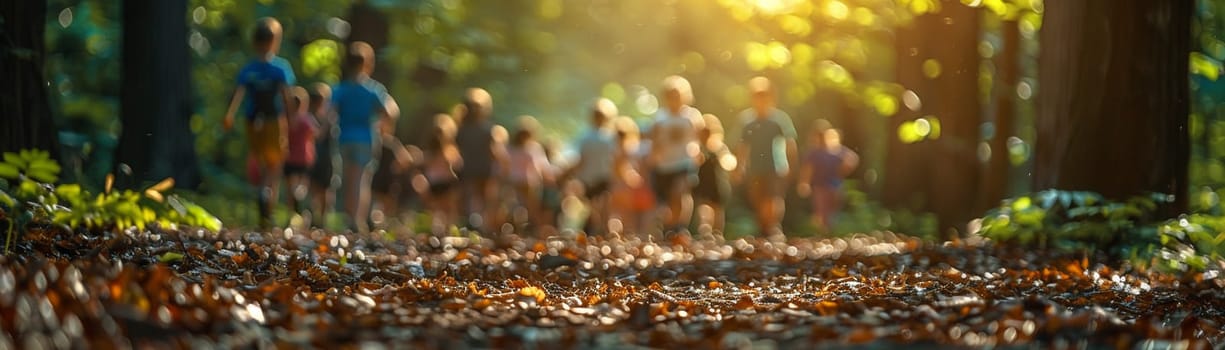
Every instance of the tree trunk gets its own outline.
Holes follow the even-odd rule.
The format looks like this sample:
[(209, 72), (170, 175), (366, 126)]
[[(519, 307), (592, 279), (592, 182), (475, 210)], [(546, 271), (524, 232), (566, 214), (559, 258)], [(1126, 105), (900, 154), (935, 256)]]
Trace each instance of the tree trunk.
[(940, 123), (940, 136), (930, 141), (934, 149), (931, 161), (927, 163), (930, 180), (930, 209), (936, 215), (940, 232), (946, 238), (951, 238), (951, 234), (964, 231), (964, 224), (981, 213), (975, 211), (980, 167), (976, 155), (980, 138), (981, 110), (979, 83), (980, 57), (977, 50), (981, 31), (981, 9), (962, 5), (957, 1), (945, 0), (939, 16), (943, 19), (927, 33), (932, 36), (933, 52), (941, 67), (941, 72), (933, 81), (935, 93), (934, 104), (934, 116)]
[[(116, 155), (120, 170), (117, 174), (117, 185), (130, 188), (146, 181), (157, 181), (166, 177), (175, 177), (177, 187), (195, 188), (199, 183), (199, 172), (190, 123), (192, 113), (190, 83), (190, 57), (187, 42), (187, 0), (124, 0), (123, 5), (123, 81), (121, 87), (121, 120), (123, 127)], [(123, 164), (132, 172), (129, 177)]]
[(980, 187), (979, 212), (998, 205), (999, 202), (1009, 196), (1009, 175), (1011, 171), (1011, 162), (1006, 140), (1015, 134), (1017, 107), (1017, 98), (1016, 87), (1019, 81), (1020, 35), (1018, 24), (1015, 20), (1006, 20), (1001, 22), (1002, 48), (996, 58), (996, 82), (993, 93), (995, 108), (994, 132), (989, 142), (990, 157), (987, 162)]
[[(921, 142), (910, 144), (902, 142), (898, 135), (898, 130), (902, 124), (916, 119), (922, 116), (924, 106), (908, 104), (904, 102), (898, 112), (887, 121), (884, 134), (887, 139), (887, 149), (884, 170), (882, 201), (887, 207), (897, 210), (919, 211), (927, 206), (926, 186), (926, 173), (923, 169), (925, 144)], [(921, 104), (927, 96), (929, 81), (923, 76), (922, 62), (931, 56), (923, 36), (923, 30), (927, 24), (936, 20), (934, 15), (923, 15), (913, 19), (909, 26), (897, 28), (895, 32), (896, 74), (898, 83), (905, 89), (917, 95)]]
[(58, 158), (59, 149), (47, 94), (44, 68), (46, 0), (22, 0), (0, 2), (0, 78), (0, 120), (0, 152), (9, 152), (24, 149), (41, 149), (51, 152), (52, 156)]
[(1190, 44), (1190, 24), (1193, 2), (1184, 0), (1148, 0), (1140, 1), (1083, 0), (1048, 2), (1040, 39), (1039, 99), (1037, 104), (1034, 184), (1035, 190), (1052, 188), (1095, 191), (1116, 199), (1153, 192), (1175, 195), (1175, 202), (1163, 207), (1162, 216), (1169, 217), (1185, 211), (1187, 203), (1187, 171), (1189, 151), (1188, 118), (1189, 108), (1188, 59)]

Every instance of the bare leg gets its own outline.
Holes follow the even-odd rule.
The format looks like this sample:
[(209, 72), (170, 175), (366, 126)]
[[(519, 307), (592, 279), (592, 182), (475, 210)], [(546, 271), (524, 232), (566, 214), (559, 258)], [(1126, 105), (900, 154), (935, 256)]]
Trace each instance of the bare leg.
[(262, 177), (261, 200), (266, 204), (266, 213), (264, 213), (267, 217), (261, 218), (262, 226), (270, 226), (273, 213), (275, 212), (282, 171), (282, 165), (272, 162), (260, 162), (263, 164), (260, 170)]
[(670, 228), (683, 227), (687, 227), (693, 212), (694, 201), (689, 189), (689, 184), (688, 180), (683, 179), (678, 181), (674, 184), (671, 192), (670, 211), (667, 222)]
[(360, 220), (359, 211), (359, 203), (361, 200), (361, 181), (364, 165), (346, 163), (343, 170), (342, 177), (344, 200), (344, 207), (346, 215), (351, 222), (354, 228), (360, 228), (356, 225), (365, 220)]

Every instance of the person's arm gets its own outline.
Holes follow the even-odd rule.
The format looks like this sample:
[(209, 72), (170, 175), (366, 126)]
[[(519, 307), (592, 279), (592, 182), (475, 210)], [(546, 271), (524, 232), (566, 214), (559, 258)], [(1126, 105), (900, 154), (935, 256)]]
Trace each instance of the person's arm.
[(414, 162), (413, 156), (403, 144), (394, 135), (384, 134), (383, 138), (383, 142), (391, 145), (390, 147), (393, 152), (395, 160), (395, 169), (401, 172), (409, 168)]
[(786, 140), (785, 151), (788, 164), (784, 178), (790, 180), (791, 176), (797, 172), (791, 170), (796, 166), (798, 159), (798, 145), (794, 137), (788, 137)]
[(839, 170), (841, 176), (844, 178), (848, 176), (858, 167), (860, 160), (858, 154), (848, 148), (844, 148), (844, 156)]
[(814, 168), (812, 162), (805, 161), (800, 166), (799, 176), (797, 180), (797, 194), (801, 197), (808, 197), (811, 193), (811, 185), (808, 180), (812, 178), (814, 172)]
[(245, 86), (239, 84), (235, 89), (223, 120), (222, 126), (225, 131), (233, 129), (234, 117), (237, 112), (237, 110), (245, 98), (246, 90)]
[(279, 130), (279, 142), (282, 149), (288, 149), (289, 118), (289, 114), (288, 107), (289, 109), (292, 94), (289, 86), (285, 84), (282, 84), (280, 90), (281, 97), (283, 102), (284, 110), (278, 118)]
[(791, 169), (795, 169), (799, 161), (798, 146), (797, 139), (798, 135), (793, 122), (789, 114), (780, 111), (778, 123), (782, 129), (783, 135), (786, 141), (785, 146), (785, 155), (788, 165), (787, 172), (784, 176), (788, 178), (797, 173)]
[(583, 156), (585, 152), (583, 151), (584, 145), (580, 142), (578, 149), (577, 156), (577, 160), (571, 164), (560, 174), (559, 178), (559, 182), (572, 178), (578, 170), (585, 166), (586, 159), (587, 158)]
[(395, 123), (401, 113), (398, 105), (394, 98), (386, 90), (382, 85), (374, 82), (375, 87), (372, 92), (377, 96), (378, 102), (375, 107), (380, 117), (378, 123), (380, 127), (385, 127), (390, 130), (394, 129)]
[(734, 154), (738, 160), (737, 165), (732, 172), (732, 180), (736, 183), (743, 181), (744, 176), (747, 166), (751, 159), (748, 155), (750, 151), (749, 147), (745, 141), (741, 138), (741, 142), (736, 146)]
[(498, 166), (498, 173), (504, 176), (509, 172), (509, 158), (507, 154), (506, 144), (506, 140), (508, 133), (505, 128), (499, 125), (495, 125), (491, 131), (491, 152), (494, 160), (494, 164)]

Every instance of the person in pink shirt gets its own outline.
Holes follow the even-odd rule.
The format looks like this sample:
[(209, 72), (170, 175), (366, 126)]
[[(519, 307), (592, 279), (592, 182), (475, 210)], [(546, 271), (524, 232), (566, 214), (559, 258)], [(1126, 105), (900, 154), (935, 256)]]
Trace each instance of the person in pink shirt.
[(539, 229), (549, 224), (544, 216), (542, 206), (542, 189), (544, 184), (550, 180), (549, 163), (543, 147), (536, 139), (535, 135), (539, 127), (537, 120), (530, 116), (522, 116), (507, 148), (507, 155), (508, 167), (506, 171), (506, 181), (514, 190), (516, 206), (512, 216), (514, 223), (530, 225), (534, 229)]
[(319, 127), (315, 118), (308, 110), (309, 95), (306, 89), (302, 87), (293, 87), (291, 93), (289, 111), (291, 116), (289, 121), (288, 144), (288, 155), (283, 171), (289, 191), (288, 204), (295, 213), (303, 209), (309, 189), (309, 176), (316, 159), (315, 139)]

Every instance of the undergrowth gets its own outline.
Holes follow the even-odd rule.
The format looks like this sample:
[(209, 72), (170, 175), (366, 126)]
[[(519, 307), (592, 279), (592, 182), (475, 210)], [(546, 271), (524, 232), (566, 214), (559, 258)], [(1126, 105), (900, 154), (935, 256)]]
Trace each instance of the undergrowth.
[(91, 231), (118, 231), (133, 228), (143, 230), (152, 225), (167, 229), (177, 229), (183, 225), (217, 231), (222, 227), (221, 221), (200, 206), (179, 196), (165, 193), (174, 186), (174, 179), (167, 178), (140, 191), (113, 189), (114, 175), (108, 175), (103, 191), (94, 194), (77, 184), (56, 184), (61, 167), (50, 158), (48, 152), (37, 150), (24, 150), (20, 152), (5, 152), (0, 167), (0, 228), (5, 231), (4, 253), (8, 253), (30, 224), (50, 224), (73, 229), (81, 228)]
[(1109, 200), (1097, 193), (1081, 191), (1048, 190), (1005, 200), (1000, 207), (993, 209), (982, 219), (979, 234), (1001, 244), (1068, 252), (1102, 252), (1113, 258), (1127, 261), (1138, 267), (1149, 267), (1168, 272), (1202, 271), (1208, 269), (1220, 269), (1225, 255), (1225, 216), (1218, 214), (1190, 213), (1174, 219), (1162, 220), (1157, 217), (1157, 208), (1172, 201), (1170, 196), (1159, 194), (1135, 197), (1122, 201)]

